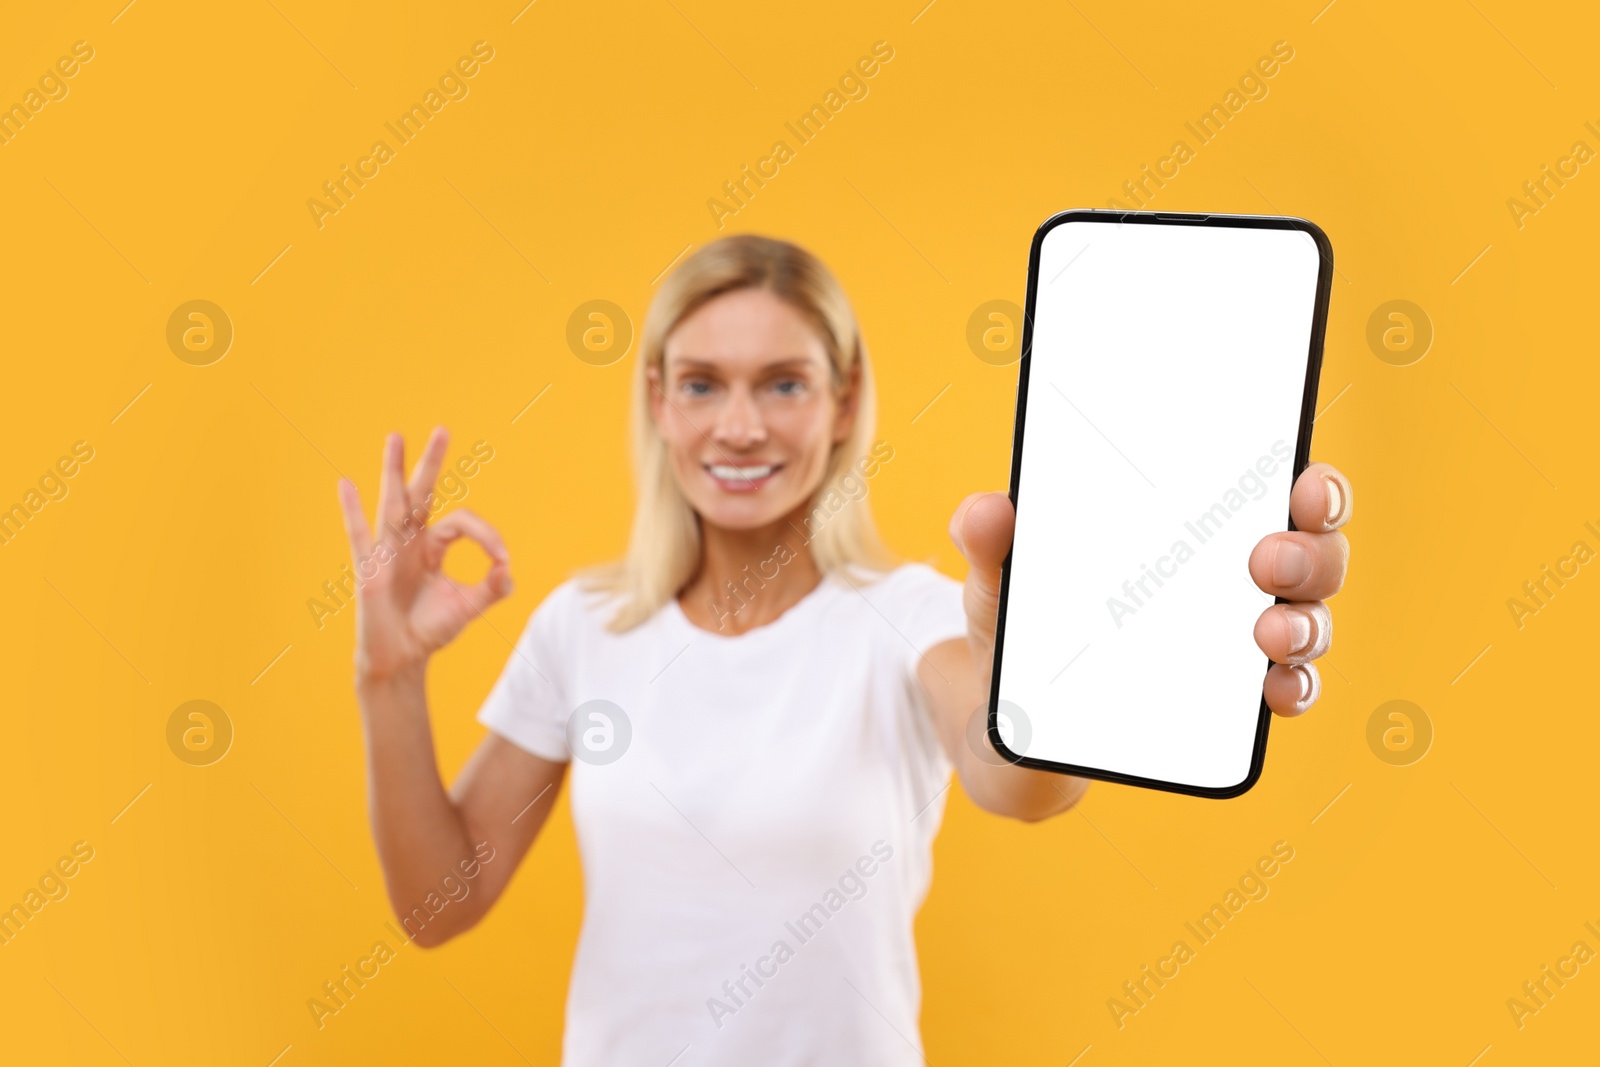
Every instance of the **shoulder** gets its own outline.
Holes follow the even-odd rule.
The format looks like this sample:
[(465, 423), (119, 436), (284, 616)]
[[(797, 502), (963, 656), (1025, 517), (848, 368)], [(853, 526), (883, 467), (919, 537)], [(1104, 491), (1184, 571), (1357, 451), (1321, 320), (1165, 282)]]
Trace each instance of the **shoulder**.
[(919, 562), (906, 562), (885, 573), (869, 576), (865, 579), (851, 574), (850, 579), (875, 605), (886, 604), (914, 603), (930, 598), (947, 598), (952, 595), (959, 597), (962, 589), (962, 583), (944, 574), (928, 564)]
[(553, 587), (547, 594), (539, 609), (549, 608), (564, 615), (603, 615), (605, 605), (611, 598), (610, 594), (592, 587), (581, 574), (575, 574)]
[(557, 637), (567, 640), (586, 634), (603, 634), (607, 623), (616, 607), (615, 595), (594, 587), (579, 573), (568, 578), (551, 589), (535, 609), (528, 621), (528, 629), (546, 638)]
[(963, 602), (963, 584), (925, 563), (906, 563), (865, 583), (852, 575), (850, 580), (877, 616), (888, 622), (898, 636), (920, 651), (936, 642), (965, 634), (966, 624)]

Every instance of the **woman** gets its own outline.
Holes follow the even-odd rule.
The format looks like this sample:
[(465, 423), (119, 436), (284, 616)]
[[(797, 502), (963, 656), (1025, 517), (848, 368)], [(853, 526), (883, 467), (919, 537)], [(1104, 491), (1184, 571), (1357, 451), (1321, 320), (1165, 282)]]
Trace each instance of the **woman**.
[[(340, 483), (341, 501), (356, 562), (381, 564), (360, 591), (356, 675), (369, 750), (371, 819), (392, 905), (418, 943), (435, 946), (473, 926), (494, 903), (537, 836), (572, 763), (572, 808), (585, 872), (586, 910), (567, 1001), (563, 1062), (572, 1067), (626, 1064), (912, 1064), (920, 1062), (913, 919), (931, 880), (931, 849), (952, 769), (976, 804), (999, 815), (1037, 821), (1072, 807), (1088, 781), (1008, 765), (968, 723), (987, 700), (1000, 566), (1012, 537), (1013, 511), (1004, 493), (974, 493), (954, 513), (949, 532), (971, 566), (964, 587), (923, 564), (891, 565), (874, 532), (864, 492), (893, 449), (873, 442), (873, 379), (848, 299), (824, 265), (791, 243), (738, 235), (700, 249), (663, 284), (644, 323), (633, 398), (639, 504), (627, 557), (557, 586), (534, 613), (479, 716), (491, 731), (447, 792), (437, 772), (423, 682), (428, 658), (512, 588), (507, 548), (488, 523), (462, 509), (424, 526), (447, 438), (436, 429), (407, 482), (399, 435), (387, 440), (377, 514), (392, 543), (375, 544), (353, 485)], [(1328, 648), (1327, 597), (1343, 582), (1351, 491), (1342, 474), (1317, 463), (1295, 483), (1291, 510), (1299, 530), (1263, 539), (1248, 563), (1258, 586), (1299, 604), (1266, 608), (1254, 631), (1271, 659), (1264, 696), (1277, 714), (1303, 713), (1320, 692), (1313, 660)], [(481, 583), (458, 586), (439, 571), (447, 546), (463, 536), (481, 546), (492, 562)], [(434, 907), (442, 874), (472, 878), (471, 892)]]

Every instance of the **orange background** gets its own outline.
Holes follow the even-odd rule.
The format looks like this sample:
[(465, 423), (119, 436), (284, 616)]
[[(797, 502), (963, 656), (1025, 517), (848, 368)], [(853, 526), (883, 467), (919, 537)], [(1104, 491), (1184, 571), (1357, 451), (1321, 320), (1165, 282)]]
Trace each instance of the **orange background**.
[[(19, 899), (80, 839), (95, 855), (0, 953), (6, 1048), (17, 1061), (154, 1064), (554, 1063), (582, 892), (564, 806), (489, 920), (437, 953), (408, 948), (319, 1032), (305, 1002), (386, 934), (387, 912), (366, 819), (362, 740), (350, 682), (351, 612), (314, 624), (305, 604), (347, 559), (333, 489), (343, 471), (372, 499), (382, 433), (401, 428), (414, 447), (435, 422), (496, 449), (465, 500), (506, 534), (519, 590), (437, 660), (430, 681), (441, 762), (451, 776), (483, 733), (472, 717), (529, 611), (574, 568), (620, 551), (630, 510), (624, 415), (632, 357), (594, 367), (566, 347), (567, 316), (585, 300), (611, 299), (637, 320), (667, 265), (723, 232), (750, 229), (802, 241), (835, 267), (856, 302), (880, 376), (880, 435), (896, 448), (871, 497), (892, 545), (962, 575), (944, 525), (959, 498), (1006, 480), (1016, 368), (981, 361), (966, 345), (967, 317), (987, 300), (1021, 301), (1030, 235), (1055, 210), (1103, 206), (1281, 40), (1295, 56), (1155, 197), (1153, 209), (1304, 215), (1330, 234), (1338, 262), (1313, 457), (1338, 463), (1355, 482), (1354, 558), (1321, 704), (1304, 720), (1275, 723), (1263, 781), (1243, 799), (1216, 803), (1096, 783), (1079, 811), (1036, 826), (1005, 823), (953, 799), (919, 928), (930, 1063), (1137, 1064), (1159, 1062), (1546, 1064), (1593, 1051), (1600, 984), (1589, 965), (1519, 1028), (1505, 1003), (1600, 924), (1600, 869), (1593, 843), (1594, 647), (1600, 581), (1587, 565), (1519, 629), (1506, 603), (1600, 524), (1594, 456), (1593, 261), (1600, 182), (1584, 168), (1519, 227), (1506, 203), (1600, 124), (1589, 9), (1505, 4), (1160, 6), (831, 3), (802, 11), (688, 0), (601, 7), (552, 1), (342, 8), (293, 0), (216, 5), (110, 0), (9, 11), (0, 44), (0, 104), (23, 97), (81, 39), (95, 54), (0, 152), (5, 228), (0, 506), (18, 502), (81, 439), (95, 455), (0, 553), (5, 719), (0, 906)], [(719, 232), (705, 204), (881, 39), (895, 51), (867, 86)], [(1120, 1030), (1106, 1006), (1280, 839), (1295, 850), (1269, 887)], [(495, 57), (320, 230), (305, 206), (480, 39)], [(221, 361), (193, 367), (167, 347), (168, 316), (194, 298), (220, 305), (236, 335)], [(220, 762), (187, 766), (166, 743), (173, 709), (199, 698), (224, 709), (235, 736)], [(1366, 341), (1373, 310), (1400, 298), (1424, 309), (1435, 337), (1419, 363), (1391, 366)], [(1421, 760), (1394, 767), (1367, 745), (1368, 718), (1394, 698), (1420, 706), (1435, 734)]]

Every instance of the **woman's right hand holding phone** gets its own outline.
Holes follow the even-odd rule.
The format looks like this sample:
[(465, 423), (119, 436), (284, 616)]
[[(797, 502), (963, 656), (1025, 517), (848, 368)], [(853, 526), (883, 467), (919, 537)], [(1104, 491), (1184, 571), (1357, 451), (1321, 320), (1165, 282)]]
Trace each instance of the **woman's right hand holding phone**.
[[(488, 523), (466, 509), (456, 509), (429, 524), (437, 503), (433, 492), (450, 438), (442, 426), (434, 430), (408, 481), (404, 476), (404, 440), (397, 432), (386, 439), (374, 531), (365, 518), (358, 490), (347, 479), (339, 482), (339, 495), (360, 587), (357, 594), (356, 682), (382, 681), (422, 669), (430, 656), (450, 642), (473, 619), (512, 590), (508, 553), (500, 536)], [(463, 537), (478, 544), (490, 558), (490, 568), (483, 579), (473, 584), (460, 583), (443, 574), (442, 563), (450, 544)]]

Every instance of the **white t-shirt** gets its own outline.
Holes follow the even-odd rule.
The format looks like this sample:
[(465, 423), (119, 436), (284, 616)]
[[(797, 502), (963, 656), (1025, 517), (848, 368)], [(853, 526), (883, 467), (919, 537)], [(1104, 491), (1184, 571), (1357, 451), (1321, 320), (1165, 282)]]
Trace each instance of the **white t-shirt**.
[(966, 633), (960, 584), (923, 564), (906, 564), (879, 578), (830, 576), (772, 623), (738, 635), (713, 634), (690, 623), (675, 598), (639, 627), (620, 635), (606, 631), (607, 603), (568, 580), (536, 609), (478, 719), (526, 751), (557, 762), (572, 759), (567, 720), (581, 706), (571, 737), (581, 746), (570, 767), (571, 804), (584, 871), (586, 907), (567, 998), (564, 1067), (761, 1065), (921, 1065), (920, 986), (912, 924), (931, 881), (931, 852), (952, 770), (915, 677), (922, 652)]

